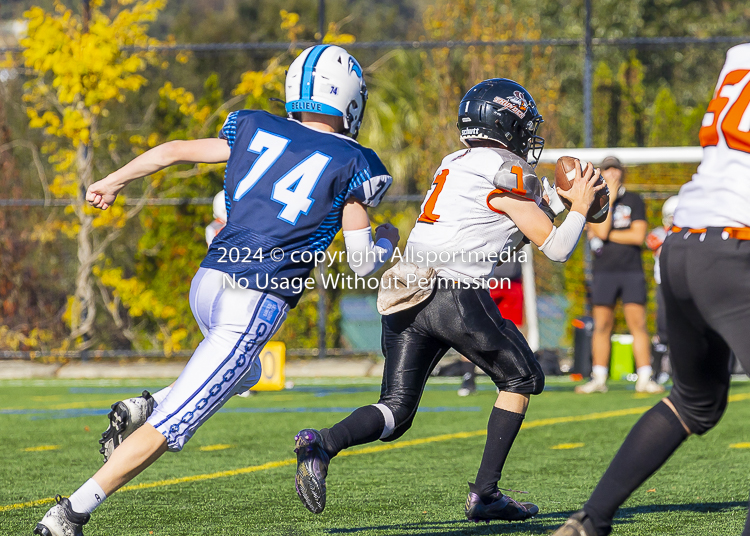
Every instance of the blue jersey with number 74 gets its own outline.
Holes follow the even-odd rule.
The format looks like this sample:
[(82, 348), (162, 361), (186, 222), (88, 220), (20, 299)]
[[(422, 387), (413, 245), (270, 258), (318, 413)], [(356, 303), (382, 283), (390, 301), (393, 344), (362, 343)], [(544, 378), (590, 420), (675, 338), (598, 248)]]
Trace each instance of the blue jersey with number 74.
[(299, 282), (308, 277), (314, 265), (314, 254), (328, 247), (341, 226), (342, 208), (348, 199), (353, 198), (367, 206), (376, 207), (393, 180), (375, 152), (342, 135), (322, 132), (308, 127), (297, 121), (273, 115), (263, 111), (244, 110), (230, 113), (218, 137), (227, 140), (231, 150), (225, 173), (224, 189), (228, 216), (226, 225), (213, 241), (201, 266), (226, 272), (235, 282), (241, 280), (241, 287), (266, 291), (284, 297), (294, 308), (302, 292)]

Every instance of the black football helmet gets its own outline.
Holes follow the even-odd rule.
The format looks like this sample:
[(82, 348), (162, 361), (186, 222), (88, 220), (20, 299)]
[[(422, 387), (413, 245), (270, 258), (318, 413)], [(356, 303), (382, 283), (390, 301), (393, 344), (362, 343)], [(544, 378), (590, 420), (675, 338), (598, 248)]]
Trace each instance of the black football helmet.
[(543, 120), (530, 93), (522, 86), (516, 82), (505, 78), (497, 78), (483, 81), (470, 89), (462, 99), (459, 108), (457, 125), (461, 141), (469, 147), (469, 140), (490, 139), (498, 142), (520, 156), (527, 158), (530, 151), (532, 164), (538, 161), (544, 146), (544, 139), (536, 134)]

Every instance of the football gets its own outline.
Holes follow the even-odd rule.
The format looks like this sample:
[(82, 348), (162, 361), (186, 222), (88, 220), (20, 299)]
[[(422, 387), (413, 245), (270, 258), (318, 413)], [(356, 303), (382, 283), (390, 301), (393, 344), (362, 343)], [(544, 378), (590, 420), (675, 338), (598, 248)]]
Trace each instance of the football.
[[(572, 186), (572, 181), (575, 176), (575, 165), (580, 166), (583, 174), (583, 167), (579, 160), (568, 156), (564, 156), (559, 158), (556, 164), (555, 175), (555, 185), (564, 191), (569, 190)], [(587, 215), (587, 221), (593, 223), (601, 223), (606, 219), (609, 209), (609, 191), (606, 185), (603, 189), (598, 191)], [(570, 209), (571, 202), (561, 196), (560, 197), (566, 208)], [(597, 184), (603, 183), (603, 178), (600, 177)]]

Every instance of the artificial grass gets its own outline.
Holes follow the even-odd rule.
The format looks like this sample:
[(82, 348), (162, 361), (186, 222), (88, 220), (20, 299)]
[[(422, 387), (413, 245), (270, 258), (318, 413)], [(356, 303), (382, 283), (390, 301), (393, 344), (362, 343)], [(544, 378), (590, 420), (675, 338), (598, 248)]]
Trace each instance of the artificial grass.
[[(433, 437), (429, 442), (333, 459), (328, 475), (328, 505), (322, 515), (312, 515), (301, 505), (294, 491), (294, 463), (212, 478), (117, 493), (95, 512), (83, 532), (88, 536), (277, 535), (281, 536), (364, 535), (474, 535), (497, 534), (534, 535), (550, 533), (586, 499), (639, 414), (610, 414), (615, 410), (651, 407), (660, 397), (635, 395), (631, 384), (615, 383), (608, 394), (576, 395), (570, 382), (549, 380), (547, 391), (533, 399), (525, 422), (538, 425), (522, 430), (511, 452), (500, 486), (530, 493), (514, 497), (538, 503), (541, 513), (529, 522), (473, 525), (464, 519), (463, 506), (468, 490), (466, 482), (475, 476), (485, 439), (481, 433), (456, 438), (456, 433), (483, 431), (495, 394), (491, 385), (481, 381), (478, 393), (463, 399), (456, 396), (457, 380), (432, 379), (422, 400), (423, 409), (408, 434), (394, 444), (374, 443), (374, 448)], [(71, 493), (100, 467), (97, 438), (105, 426), (109, 403), (161, 385), (153, 380), (93, 381), (51, 380), (0, 381), (0, 535), (29, 535), (50, 504), (9, 509), (3, 507)], [(665, 466), (631, 497), (618, 514), (613, 535), (739, 535), (746, 515), (750, 448), (735, 448), (749, 438), (750, 384), (736, 383), (731, 393), (739, 399), (731, 403), (722, 422), (705, 436), (690, 438)], [(378, 380), (298, 381), (294, 390), (235, 399), (203, 426), (180, 454), (167, 454), (132, 483), (157, 482), (181, 477), (213, 474), (292, 459), (293, 436), (299, 428), (329, 426), (346, 415), (348, 409), (377, 401)], [(587, 419), (560, 423), (560, 416)]]

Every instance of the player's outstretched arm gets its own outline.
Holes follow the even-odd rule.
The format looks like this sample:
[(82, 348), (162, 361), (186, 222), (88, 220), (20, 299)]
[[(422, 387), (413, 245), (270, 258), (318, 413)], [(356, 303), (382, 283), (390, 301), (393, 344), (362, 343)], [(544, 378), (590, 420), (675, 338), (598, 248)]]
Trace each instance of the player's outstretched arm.
[(113, 204), (120, 191), (130, 182), (148, 175), (175, 164), (198, 163), (219, 163), (226, 162), (230, 155), (230, 148), (226, 140), (215, 138), (193, 140), (181, 140), (171, 141), (150, 149), (105, 178), (92, 184), (87, 190), (86, 199), (92, 206), (105, 210)]
[(373, 242), (369, 218), (365, 207), (358, 201), (351, 199), (344, 205), (342, 216), (342, 224), (349, 265), (357, 275), (364, 277), (376, 271), (385, 264), (392, 255), (399, 242), (399, 233), (396, 227), (388, 223), (379, 226), (376, 230), (375, 242)]
[(583, 175), (578, 171), (572, 187), (567, 192), (557, 189), (558, 194), (572, 202), (570, 213), (559, 227), (553, 226), (548, 217), (533, 201), (510, 194), (504, 194), (493, 197), (490, 201), (491, 206), (497, 210), (506, 213), (514, 222), (521, 232), (544, 252), (547, 257), (556, 262), (565, 262), (574, 250), (586, 221), (586, 215), (597, 191), (605, 185), (595, 186), (600, 173), (589, 163)]

